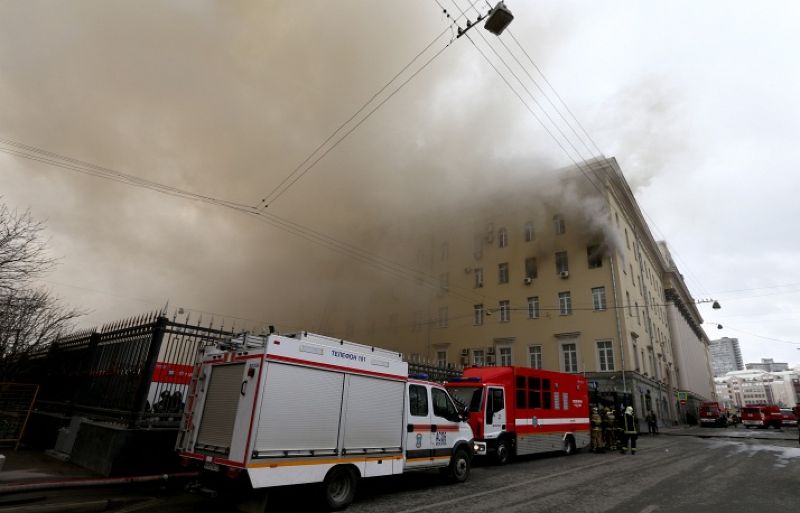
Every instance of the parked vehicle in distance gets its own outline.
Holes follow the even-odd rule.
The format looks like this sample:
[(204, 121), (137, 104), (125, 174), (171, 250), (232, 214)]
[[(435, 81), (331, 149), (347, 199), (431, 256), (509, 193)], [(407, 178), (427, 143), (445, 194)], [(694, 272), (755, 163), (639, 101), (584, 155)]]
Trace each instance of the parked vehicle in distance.
[(779, 406), (773, 405), (754, 405), (750, 404), (742, 408), (742, 424), (747, 428), (755, 427), (758, 428), (765, 428), (772, 427), (780, 430), (782, 424), (782, 417)]
[(699, 411), (699, 415), (700, 425), (703, 427), (727, 427), (728, 421), (726, 410), (720, 406), (720, 404), (716, 402), (702, 402)]
[(792, 409), (786, 408), (781, 408), (780, 410), (782, 417), (782, 425), (789, 427), (798, 427), (798, 419), (796, 415)]

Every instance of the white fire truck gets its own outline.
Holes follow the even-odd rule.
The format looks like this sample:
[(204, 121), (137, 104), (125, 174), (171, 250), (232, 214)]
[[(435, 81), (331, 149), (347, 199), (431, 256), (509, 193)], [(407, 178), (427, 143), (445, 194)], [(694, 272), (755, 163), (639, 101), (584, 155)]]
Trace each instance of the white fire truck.
[(305, 483), (323, 483), (324, 496), (330, 509), (342, 509), (352, 501), (359, 478), (400, 474), (408, 470), (440, 468), (458, 482), (466, 481), (470, 470), (473, 433), (459, 413), (446, 389), (437, 384), (408, 377), (408, 365), (398, 353), (305, 332), (293, 335), (241, 336), (226, 345), (203, 349), (191, 382), (177, 447), (184, 463), (200, 465), (207, 471), (234, 478), (246, 474), (253, 489)]

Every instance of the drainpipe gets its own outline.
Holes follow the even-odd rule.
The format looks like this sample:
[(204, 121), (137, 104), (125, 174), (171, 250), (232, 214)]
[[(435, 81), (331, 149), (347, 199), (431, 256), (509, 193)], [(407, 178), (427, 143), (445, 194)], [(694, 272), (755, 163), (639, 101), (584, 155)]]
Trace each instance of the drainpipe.
[[(616, 282), (616, 277), (614, 265), (614, 258), (609, 255), (609, 264), (611, 271), (612, 288), (615, 302), (615, 317), (617, 333), (620, 347), (620, 359), (624, 395), (628, 394), (626, 382), (624, 354), (625, 352), (623, 344), (624, 344), (620, 322), (620, 312), (617, 287)], [(625, 307), (623, 304), (623, 313)]]

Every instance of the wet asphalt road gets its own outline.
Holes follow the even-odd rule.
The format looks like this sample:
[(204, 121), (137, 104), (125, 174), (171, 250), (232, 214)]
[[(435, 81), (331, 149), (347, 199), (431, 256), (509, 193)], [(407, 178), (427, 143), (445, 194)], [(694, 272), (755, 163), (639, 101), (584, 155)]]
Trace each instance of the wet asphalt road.
[[(631, 513), (681, 512), (793, 511), (800, 500), (800, 450), (796, 429), (764, 430), (693, 428), (652, 437), (640, 436), (640, 451), (634, 456), (615, 453), (597, 454), (582, 452), (574, 456), (550, 455), (520, 458), (504, 467), (478, 463), (467, 484), (447, 484), (436, 472), (412, 473), (401, 476), (361, 481), (355, 503), (346, 510), (351, 513), (481, 512), (598, 512)], [(232, 510), (226, 502), (181, 490), (142, 486), (137, 488), (63, 491), (57, 494), (39, 493), (37, 501), (26, 504), (22, 495), (18, 505), (0, 505), (0, 511), (47, 511), (48, 504), (85, 503), (87, 511), (203, 513)], [(321, 511), (314, 487), (302, 486), (274, 490), (270, 495), (268, 512)]]

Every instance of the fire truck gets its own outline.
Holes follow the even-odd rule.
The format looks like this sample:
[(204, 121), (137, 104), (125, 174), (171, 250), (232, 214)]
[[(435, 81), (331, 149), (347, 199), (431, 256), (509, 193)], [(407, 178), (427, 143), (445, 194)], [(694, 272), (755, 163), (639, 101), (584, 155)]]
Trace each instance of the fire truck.
[(772, 427), (776, 429), (780, 429), (782, 425), (782, 418), (779, 407), (775, 405), (757, 404), (746, 404), (742, 411), (741, 417), (743, 425), (747, 428), (755, 427), (758, 428), (767, 428)]
[(439, 468), (457, 482), (464, 482), (470, 473), (473, 433), (443, 386), (408, 376), (408, 366), (399, 353), (305, 332), (293, 335), (241, 336), (223, 345), (203, 348), (191, 382), (177, 444), (183, 464), (202, 467), (207, 473), (236, 480), (247, 479), (253, 489), (321, 482), (325, 501), (331, 509), (344, 509), (353, 499), (359, 478), (399, 474), (411, 470)]
[(711, 426), (720, 427), (727, 427), (728, 421), (727, 413), (718, 402), (702, 402), (699, 411), (699, 415), (700, 425), (703, 427)]
[(587, 381), (583, 376), (528, 368), (507, 367), (473, 367), (465, 369), (462, 377), (447, 383), (446, 387), (452, 396), (468, 414), (469, 422), (475, 434), (475, 451), (478, 456), (493, 455), (497, 463), (504, 464), (516, 455), (562, 450), (567, 454), (572, 454), (590, 443), (589, 407)]

